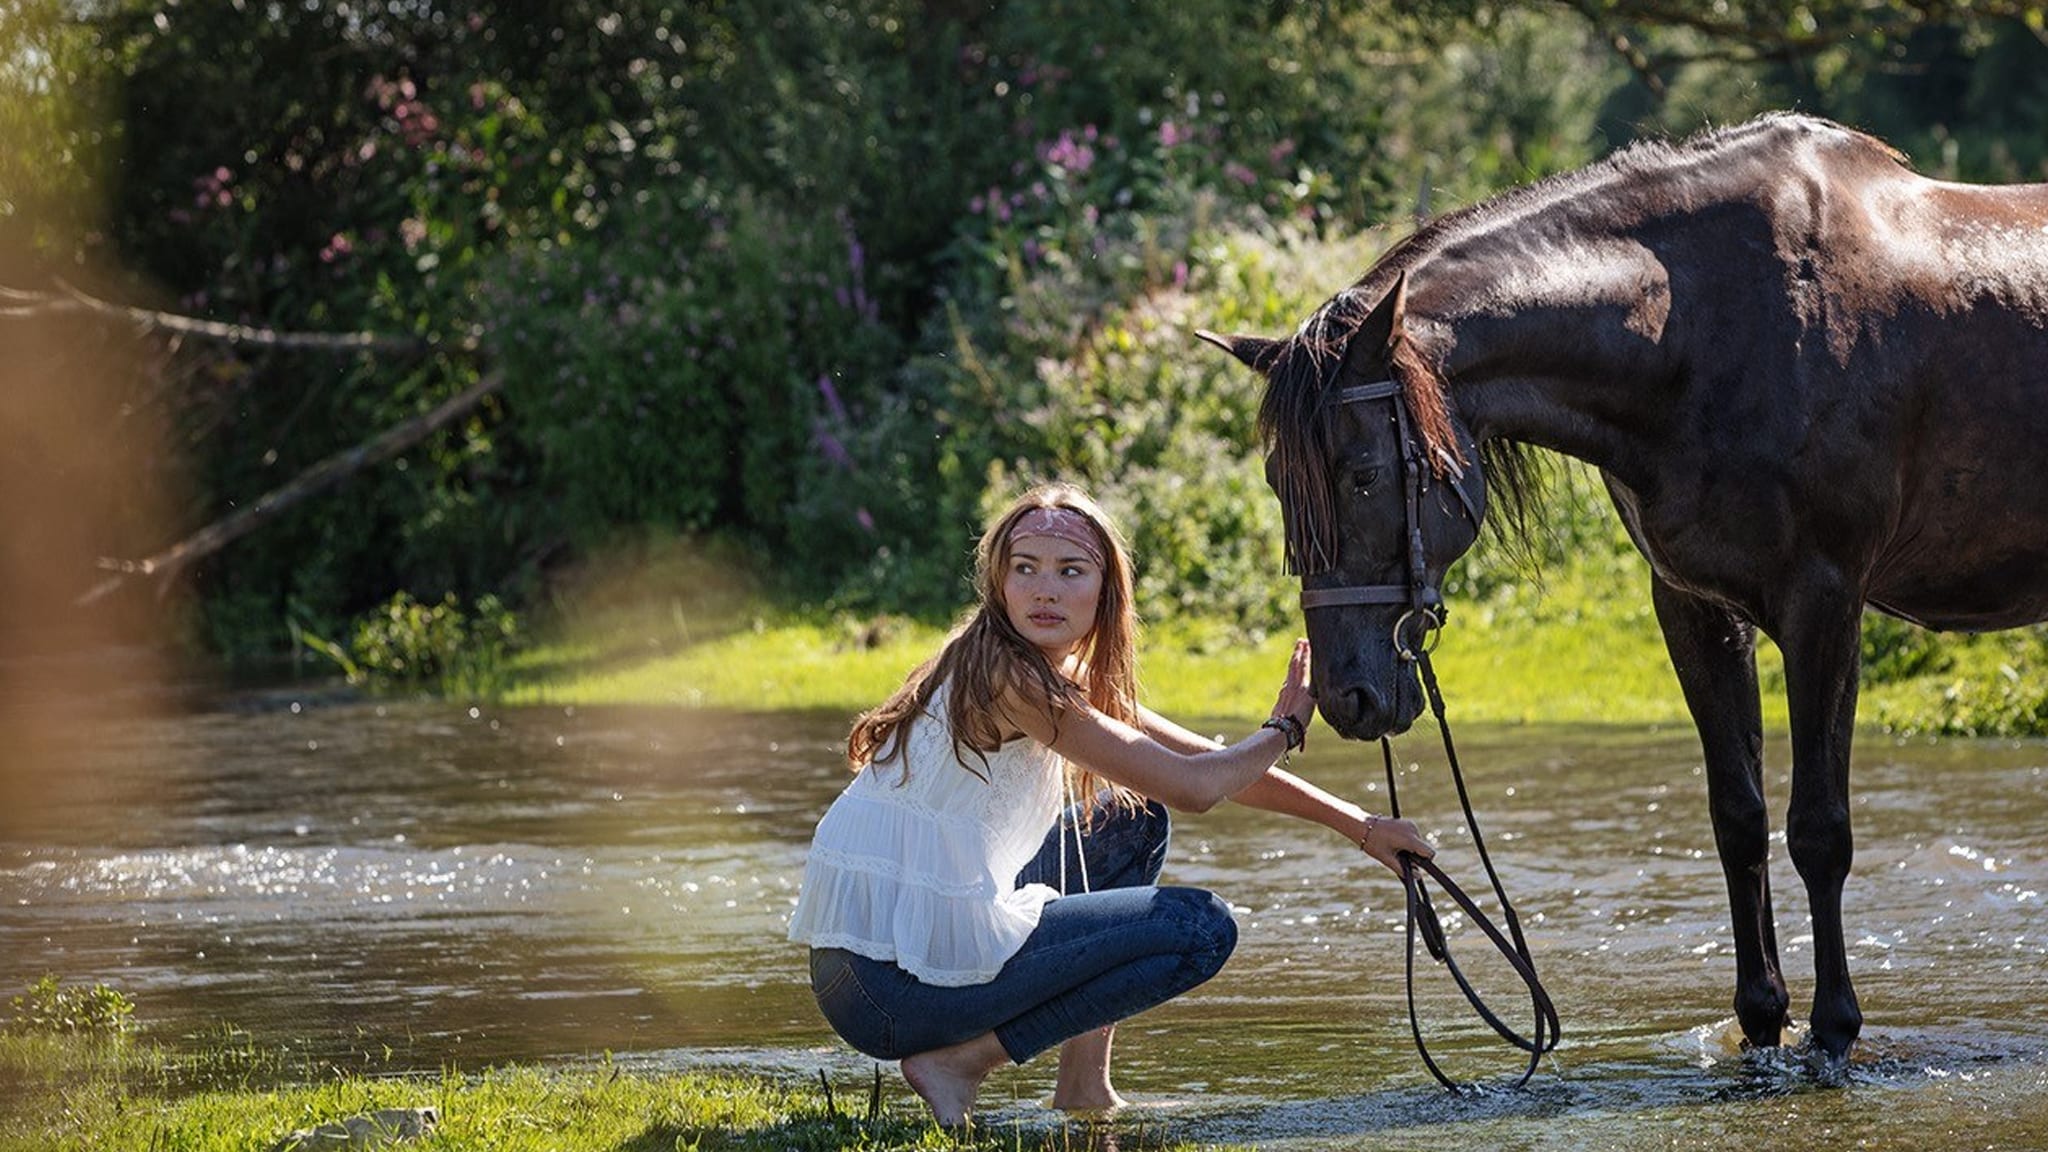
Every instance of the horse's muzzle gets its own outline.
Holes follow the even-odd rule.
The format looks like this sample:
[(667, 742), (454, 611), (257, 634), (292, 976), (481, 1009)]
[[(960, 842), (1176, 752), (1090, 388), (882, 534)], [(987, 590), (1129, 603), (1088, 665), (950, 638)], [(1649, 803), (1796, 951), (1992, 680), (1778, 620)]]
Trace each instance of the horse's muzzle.
[(1365, 679), (1323, 686), (1318, 693), (1320, 710), (1326, 722), (1344, 739), (1373, 740), (1406, 732), (1420, 713), (1422, 703), (1419, 690), (1411, 691), (1413, 676), (1395, 679), (1389, 684), (1376, 684)]

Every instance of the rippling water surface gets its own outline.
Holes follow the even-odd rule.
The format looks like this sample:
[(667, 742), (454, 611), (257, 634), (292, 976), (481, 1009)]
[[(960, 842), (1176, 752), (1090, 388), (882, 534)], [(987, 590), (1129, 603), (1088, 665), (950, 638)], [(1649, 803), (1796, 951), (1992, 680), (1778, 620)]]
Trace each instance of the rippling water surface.
[[(159, 1038), (203, 1033), (225, 1022), (311, 1057), (385, 1046), (419, 1067), (615, 1055), (641, 1066), (732, 1065), (864, 1085), (872, 1065), (837, 1044), (812, 1007), (800, 953), (782, 938), (811, 827), (844, 779), (838, 752), (846, 717), (295, 702), (288, 696), (173, 718), (79, 727), (81, 772), (35, 804), (35, 834), (0, 843), (0, 993), (47, 973), (116, 984)], [(1561, 1015), (1566, 1036), (1528, 1090), (1500, 1087), (1517, 1062), (1472, 1018), (1440, 972), (1424, 963), (1423, 1025), (1449, 1071), (1488, 1086), (1454, 1099), (1429, 1082), (1407, 1036), (1400, 890), (1390, 877), (1332, 834), (1239, 808), (1180, 818), (1167, 880), (1214, 888), (1238, 909), (1240, 948), (1215, 982), (1119, 1030), (1119, 1087), (1183, 1136), (1272, 1146), (1462, 1148), (1804, 1146), (1895, 1148), (2048, 1147), (2048, 911), (2048, 746), (1966, 742), (1904, 746), (1866, 735), (1855, 767), (1858, 861), (1846, 895), (1852, 962), (1868, 1023), (1847, 1088), (1818, 1090), (1794, 1069), (1740, 1056), (1730, 1017), (1733, 963), (1694, 738), (1688, 730), (1494, 728), (1459, 731), (1475, 804)], [(1402, 742), (1404, 808), (1441, 839), (1441, 863), (1475, 892), (1485, 887), (1431, 733)], [(1383, 808), (1377, 752), (1323, 734), (1296, 766), (1319, 782)], [(1805, 900), (1779, 840), (1774, 870), (1780, 932), (1797, 1011), (1812, 991)], [(996, 1117), (1041, 1121), (1052, 1061), (995, 1076), (984, 1099)], [(1516, 1000), (1476, 929), (1450, 917), (1452, 941), (1505, 1010)], [(1768, 787), (1781, 825), (1787, 754), (1774, 744)]]

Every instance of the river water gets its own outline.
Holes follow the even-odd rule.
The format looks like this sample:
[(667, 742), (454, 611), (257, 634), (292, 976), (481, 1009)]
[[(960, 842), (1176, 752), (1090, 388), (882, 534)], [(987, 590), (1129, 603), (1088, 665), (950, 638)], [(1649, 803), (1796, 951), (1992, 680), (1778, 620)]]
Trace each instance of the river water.
[[(0, 850), (0, 996), (48, 973), (120, 987), (157, 1039), (208, 1036), (229, 1023), (312, 1064), (375, 1052), (401, 1068), (613, 1057), (638, 1068), (737, 1067), (815, 1081), (821, 1072), (862, 1101), (873, 1065), (836, 1042), (811, 1005), (801, 952), (782, 939), (811, 827), (844, 779), (839, 750), (846, 717), (559, 708), (510, 710), (292, 697), (286, 692), (150, 718), (77, 724), (62, 779), (20, 796)], [(2048, 753), (2041, 743), (1898, 744), (1866, 733), (1854, 769), (1858, 861), (1846, 894), (1852, 962), (1868, 1023), (1846, 1088), (1816, 1088), (1797, 1069), (1740, 1055), (1730, 1011), (1733, 962), (1695, 742), (1689, 729), (1479, 727), (1458, 732), (1475, 805), (1564, 1023), (1564, 1041), (1525, 1090), (1506, 1089), (1518, 1055), (1492, 1041), (1438, 969), (1421, 960), (1423, 1026), (1448, 1071), (1481, 1087), (1455, 1098), (1430, 1082), (1407, 1035), (1400, 889), (1389, 875), (1330, 833), (1235, 807), (1179, 818), (1166, 881), (1212, 887), (1237, 909), (1241, 943), (1223, 974), (1191, 995), (1126, 1023), (1118, 1032), (1118, 1081), (1140, 1121), (1190, 1139), (1279, 1147), (1528, 1148), (1688, 1147), (2025, 1148), (2048, 1144)], [(1476, 893), (1485, 887), (1431, 731), (1400, 743), (1403, 807), (1441, 842), (1440, 863)], [(1311, 779), (1384, 808), (1378, 752), (1321, 734), (1295, 766)], [(1777, 839), (1778, 926), (1797, 1013), (1812, 991), (1805, 900)], [(1041, 1124), (1053, 1060), (993, 1076), (982, 1097), (985, 1116)], [(1450, 916), (1451, 940), (1513, 1024), (1528, 1017), (1476, 929)], [(1787, 752), (1772, 744), (1767, 784), (1782, 823)]]

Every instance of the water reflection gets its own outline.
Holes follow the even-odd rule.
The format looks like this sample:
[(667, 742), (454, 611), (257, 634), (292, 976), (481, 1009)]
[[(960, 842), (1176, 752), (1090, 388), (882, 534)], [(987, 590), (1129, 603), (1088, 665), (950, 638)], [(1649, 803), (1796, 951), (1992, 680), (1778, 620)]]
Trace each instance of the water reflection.
[[(36, 831), (0, 844), (0, 989), (19, 989), (44, 972), (121, 986), (160, 1036), (205, 1032), (223, 1020), (316, 1057), (385, 1045), (417, 1067), (624, 1053), (643, 1064), (724, 1063), (865, 1082), (871, 1066), (833, 1041), (810, 1003), (801, 956), (781, 938), (811, 826), (840, 783), (844, 717), (302, 703), (82, 728), (78, 757), (99, 786), (66, 788), (39, 809)], [(1652, 1147), (1705, 1131), (1742, 1132), (1800, 1112), (1854, 1132), (1863, 1116), (1912, 1106), (1981, 1146), (2042, 1117), (2048, 870), (2048, 751), (2038, 745), (1861, 743), (1856, 774), (1857, 869), (1847, 888), (1851, 954), (1869, 1025), (1850, 1090), (1825, 1094), (1742, 1058), (1729, 1012), (1733, 963), (1694, 738), (1687, 730), (1499, 729), (1459, 733), (1477, 807), (1566, 1028), (1532, 1091), (1453, 1100), (1430, 1085), (1410, 1047), (1402, 986), (1402, 894), (1390, 877), (1335, 836), (1232, 808), (1180, 821), (1169, 879), (1215, 888), (1237, 909), (1242, 942), (1226, 971), (1198, 993), (1131, 1022), (1119, 1034), (1120, 1087), (1202, 1139), (1443, 1147), (1556, 1146), (1536, 1133), (1581, 1126), (1580, 1146)], [(1519, 1069), (1437, 970), (1427, 970), (1419, 1010), (1433, 1048), (1454, 1075), (1498, 1082)], [(1443, 863), (1477, 895), (1484, 885), (1435, 749), (1425, 733), (1405, 743), (1404, 809), (1441, 838)], [(1323, 738), (1297, 764), (1311, 777), (1383, 808), (1376, 753)], [(1785, 961), (1797, 1011), (1812, 988), (1804, 901), (1780, 842), (1775, 864)], [(1454, 947), (1515, 1025), (1516, 985), (1473, 927), (1447, 916)], [(992, 1082), (998, 1115), (1039, 1116), (1051, 1061)], [(1774, 746), (1767, 789), (1783, 812), (1786, 750)]]

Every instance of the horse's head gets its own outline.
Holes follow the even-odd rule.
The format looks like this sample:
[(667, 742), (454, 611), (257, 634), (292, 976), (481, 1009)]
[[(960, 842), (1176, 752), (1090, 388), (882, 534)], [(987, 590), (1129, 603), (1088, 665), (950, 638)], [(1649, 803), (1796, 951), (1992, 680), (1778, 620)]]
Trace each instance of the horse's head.
[(1201, 333), (1268, 379), (1260, 421), (1269, 449), (1266, 475), (1282, 505), (1290, 567), (1301, 575), (1306, 628), (1314, 653), (1313, 677), (1324, 719), (1345, 738), (1369, 739), (1406, 730), (1425, 705), (1413, 664), (1445, 616), (1440, 591), (1445, 570), (1475, 541), (1486, 497), (1473, 438), (1450, 406), (1440, 377), (1403, 331), (1405, 275), (1375, 305), (1347, 293), (1330, 301), (1288, 341)]

